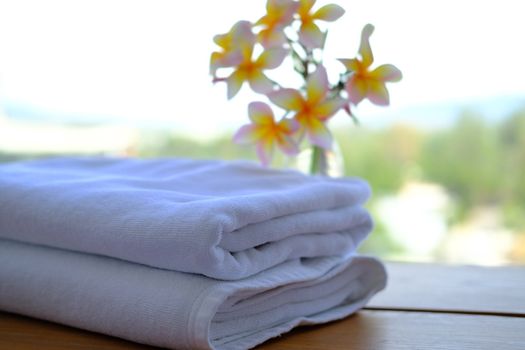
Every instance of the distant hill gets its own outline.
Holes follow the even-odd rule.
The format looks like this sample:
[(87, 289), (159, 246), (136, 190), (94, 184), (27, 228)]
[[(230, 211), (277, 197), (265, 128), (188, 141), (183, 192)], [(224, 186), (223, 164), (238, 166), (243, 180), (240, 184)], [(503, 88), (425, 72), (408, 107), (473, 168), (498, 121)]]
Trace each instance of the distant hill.
[(523, 96), (501, 96), (460, 101), (456, 101), (433, 103), (397, 108), (385, 108), (377, 109), (372, 113), (362, 119), (364, 125), (372, 127), (380, 127), (399, 122), (410, 124), (424, 129), (443, 128), (450, 126), (464, 113), (472, 113), (480, 116), (489, 123), (496, 123), (507, 118), (520, 109), (525, 109), (525, 95)]
[[(443, 128), (451, 125), (463, 112), (472, 112), (480, 115), (489, 122), (498, 122), (508, 117), (514, 112), (525, 107), (525, 96), (516, 96), (498, 96), (458, 101), (437, 102), (426, 104), (401, 107), (394, 107), (382, 108), (374, 106), (365, 106), (357, 108), (356, 113), (365, 127), (382, 127), (398, 123), (407, 123), (424, 129)], [(107, 123), (125, 124), (129, 126), (177, 129), (182, 132), (197, 130), (199, 126), (190, 125), (187, 120), (173, 120), (169, 122), (150, 116), (137, 120), (126, 120), (126, 116), (98, 115), (93, 115), (80, 112), (76, 113), (67, 113), (40, 109), (33, 106), (4, 100), (2, 105), (6, 115), (10, 118), (22, 121), (31, 121), (46, 122), (82, 126), (88, 126)], [(225, 120), (223, 130), (216, 130), (219, 132), (231, 132), (232, 125), (231, 121)], [(348, 122), (340, 116), (335, 119), (337, 123)]]

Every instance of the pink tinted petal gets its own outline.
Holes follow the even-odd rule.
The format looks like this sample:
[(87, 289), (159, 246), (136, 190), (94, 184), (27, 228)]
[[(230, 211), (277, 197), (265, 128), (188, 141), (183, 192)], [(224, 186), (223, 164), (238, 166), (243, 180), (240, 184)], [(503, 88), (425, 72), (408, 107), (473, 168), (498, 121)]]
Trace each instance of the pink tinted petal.
[(331, 5), (326, 5), (317, 10), (313, 15), (313, 18), (330, 22), (335, 21), (341, 17), (345, 12), (345, 10), (341, 7), (335, 4), (329, 4)]
[(369, 100), (373, 103), (377, 105), (385, 106), (389, 104), (389, 94), (384, 83), (377, 81), (368, 81), (368, 92), (367, 96)]
[(242, 73), (238, 71), (234, 71), (226, 80), (227, 84), (227, 95), (228, 99), (232, 98), (238, 93), (242, 86), (245, 80), (245, 75)]
[(228, 32), (227, 34), (222, 34), (216, 35), (213, 37), (213, 41), (219, 46), (224, 49), (229, 49), (231, 46), (231, 37)]
[(298, 132), (297, 132), (295, 137), (296, 143), (300, 145), (302, 143), (306, 136), (306, 128), (304, 125), (300, 125), (300, 128)]
[(335, 98), (325, 101), (316, 107), (315, 112), (319, 119), (324, 121), (331, 117), (347, 104), (346, 100), (339, 97), (335, 97)]
[(274, 119), (273, 112), (269, 106), (265, 103), (261, 102), (251, 102), (248, 107), (248, 111), (249, 117), (252, 122), (256, 124), (274, 124)]
[(258, 93), (265, 94), (269, 93), (274, 90), (273, 89), (273, 85), (274, 85), (270, 79), (265, 76), (262, 72), (258, 71), (252, 73), (248, 79), (249, 84), (253, 91), (254, 91)]
[(265, 50), (258, 58), (256, 62), (262, 69), (273, 69), (278, 67), (283, 61), (288, 54), (288, 50), (281, 48), (271, 48)]
[(273, 155), (273, 141), (264, 141), (266, 142), (261, 142), (257, 143), (256, 147), (256, 151), (257, 155), (263, 166), (267, 167), (270, 163)]
[(252, 24), (247, 21), (238, 21), (232, 28), (231, 33), (233, 41), (237, 43), (240, 42), (251, 43), (255, 43), (255, 35), (252, 30)]
[(229, 67), (233, 67), (237, 66), (242, 62), (243, 58), (241, 51), (234, 51), (232, 52), (213, 52), (210, 58), (210, 74), (214, 76), (218, 68)]
[(277, 0), (268, 0), (266, 3), (266, 10), (267, 14), (258, 20), (255, 24), (256, 25), (266, 25), (270, 26), (275, 19), (276, 11), (278, 11), (279, 7), (279, 1)]
[(309, 14), (310, 11), (314, 4), (315, 4), (316, 0), (299, 0), (299, 4), (298, 13), (302, 16)]
[(236, 51), (227, 52), (225, 53), (220, 61), (221, 67), (232, 67), (237, 66), (242, 63), (243, 59), (243, 55), (241, 51), (240, 50), (236, 50)]
[(284, 136), (279, 139), (277, 144), (280, 150), (284, 152), (286, 154), (290, 156), (293, 156), (298, 154), (299, 152), (299, 148), (297, 144), (293, 139), (292, 137), (288, 136)]
[(307, 130), (307, 136), (310, 142), (313, 144), (326, 149), (330, 149), (332, 145), (332, 137), (330, 132), (324, 123), (316, 119), (310, 120)]
[(265, 49), (276, 47), (282, 47), (287, 41), (285, 34), (279, 29), (264, 29), (259, 32), (258, 36), (258, 40)]
[(329, 84), (327, 75), (326, 70), (323, 65), (319, 65), (314, 73), (310, 75), (307, 81), (306, 86), (308, 100), (314, 104), (318, 102), (323, 99), (326, 95), (329, 88)]
[(268, 0), (266, 5), (266, 9), (268, 14), (274, 16), (282, 15), (286, 10), (286, 8), (293, 4), (295, 2), (291, 0)]
[(220, 61), (222, 57), (224, 55), (218, 52), (212, 52), (211, 56), (210, 57), (210, 75), (215, 76), (216, 72), (219, 67), (221, 67), (220, 62)]
[(297, 10), (299, 3), (295, 1), (291, 0), (268, 0), (266, 7), (267, 14), (258, 20), (254, 25), (264, 25), (268, 27), (279, 26), (286, 26), (293, 21), (293, 16)]
[(218, 35), (214, 36), (213, 40), (217, 45), (226, 50), (230, 49), (243, 38), (248, 40), (252, 40), (253, 34), (251, 30), (251, 23), (247, 21), (239, 21), (234, 24), (228, 33)]
[(274, 6), (267, 7), (268, 14), (272, 14), (273, 16), (277, 18), (279, 24), (285, 26), (289, 24), (293, 20), (293, 16), (299, 7), (299, 3), (295, 1), (291, 0), (269, 0), (268, 3), (269, 5), (270, 3)]
[(324, 35), (316, 24), (312, 22), (301, 25), (299, 33), (299, 39), (300, 43), (309, 48), (318, 48), (323, 46), (324, 42)]
[(360, 45), (359, 52), (361, 56), (363, 64), (367, 67), (369, 67), (373, 62), (373, 54), (370, 46), (369, 39), (374, 30), (374, 26), (370, 24), (366, 24), (362, 31), (361, 41)]
[(297, 128), (298, 129), (294, 131), (293, 137), (298, 145), (300, 145), (305, 137), (307, 127), (306, 123), (302, 122), (297, 118), (297, 114), (291, 119), (295, 121), (295, 124)]
[(371, 72), (370, 71), (370, 76), (376, 80), (387, 82), (399, 82), (402, 78), (402, 74), (400, 70), (394, 66), (390, 64), (386, 64), (378, 67)]
[(266, 15), (262, 17), (254, 23), (254, 26), (260, 26), (265, 25), (268, 21), (269, 17), (270, 16)]
[(301, 108), (304, 100), (300, 93), (297, 90), (285, 88), (272, 92), (268, 94), (268, 98), (275, 104), (280, 107), (286, 110), (293, 110), (297, 111)]
[(251, 23), (247, 21), (238, 21), (232, 29), (231, 39), (232, 41), (232, 46), (238, 48), (246, 58), (251, 58), (254, 46), (256, 42), (256, 36), (253, 32)]
[(285, 9), (282, 11), (284, 12), (282, 16), (281, 25), (286, 26), (290, 24), (293, 20), (294, 19), (293, 17), (295, 13), (297, 13), (298, 10), (300, 6), (300, 3), (296, 1), (292, 0), (286, 0), (281, 2), (286, 3), (283, 5)]
[(233, 137), (233, 141), (236, 143), (241, 144), (253, 143), (257, 141), (257, 137), (256, 126), (251, 124), (250, 124), (242, 126), (238, 131), (237, 131)]
[(354, 72), (358, 70), (359, 66), (359, 61), (355, 59), (338, 59), (345, 67), (347, 70), (352, 71)]
[(300, 126), (298, 122), (294, 119), (283, 119), (278, 123), (281, 129), (286, 133), (290, 134), (294, 133), (299, 130)]
[(347, 83), (346, 88), (347, 94), (348, 92), (349, 99), (355, 106), (362, 101), (365, 97), (367, 93), (368, 89), (366, 80), (358, 79), (355, 77), (351, 77)]

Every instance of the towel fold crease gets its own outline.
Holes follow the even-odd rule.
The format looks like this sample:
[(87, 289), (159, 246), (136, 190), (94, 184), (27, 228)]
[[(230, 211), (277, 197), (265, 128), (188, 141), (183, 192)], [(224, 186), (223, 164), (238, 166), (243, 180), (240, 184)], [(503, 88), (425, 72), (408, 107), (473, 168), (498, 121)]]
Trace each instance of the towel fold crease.
[(202, 274), (219, 279), (234, 280), (247, 277), (291, 259), (306, 257), (341, 256), (353, 252), (372, 229), (372, 219), (362, 206), (371, 193), (368, 185), (361, 179), (336, 179), (306, 176), (297, 172), (266, 169), (246, 162), (197, 161), (184, 159), (150, 160), (96, 158), (58, 158), (0, 165), (0, 237), (30, 243), (108, 256), (165, 269)]
[(372, 229), (372, 220), (364, 205), (371, 193), (366, 181), (355, 178), (337, 179), (304, 175), (297, 172), (266, 169), (250, 163), (175, 159), (147, 160), (82, 157), (36, 160), (0, 165), (0, 310), (23, 314), (151, 345), (177, 349), (248, 349), (299, 325), (323, 323), (346, 317), (364, 306), (373, 295), (385, 287), (386, 275), (383, 265), (376, 259), (357, 255), (356, 250)]
[(0, 309), (61, 323), (142, 343), (174, 349), (248, 349), (297, 325), (321, 323), (345, 317), (363, 306), (373, 294), (385, 287), (386, 276), (382, 264), (374, 259), (366, 257), (294, 259), (248, 278), (236, 281), (221, 281), (198, 275), (158, 269), (115, 259), (0, 239)]

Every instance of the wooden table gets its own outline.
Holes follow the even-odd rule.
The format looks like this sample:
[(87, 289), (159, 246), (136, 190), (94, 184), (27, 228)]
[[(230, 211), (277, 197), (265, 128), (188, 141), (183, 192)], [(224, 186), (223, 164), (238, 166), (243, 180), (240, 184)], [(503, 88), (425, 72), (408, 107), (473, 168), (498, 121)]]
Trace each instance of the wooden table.
[[(270, 341), (257, 348), (263, 350), (365, 349), (375, 350), (389, 349), (477, 349), (504, 350), (508, 349), (525, 350), (525, 267), (504, 267), (490, 268), (463, 266), (448, 266), (429, 264), (388, 263), (390, 279), (387, 290), (376, 296), (366, 309), (344, 320), (324, 325), (299, 328), (279, 338)], [(59, 350), (100, 349), (105, 350), (128, 349), (156, 349), (123, 340), (12, 314), (0, 313), (0, 349), (28, 350)]]

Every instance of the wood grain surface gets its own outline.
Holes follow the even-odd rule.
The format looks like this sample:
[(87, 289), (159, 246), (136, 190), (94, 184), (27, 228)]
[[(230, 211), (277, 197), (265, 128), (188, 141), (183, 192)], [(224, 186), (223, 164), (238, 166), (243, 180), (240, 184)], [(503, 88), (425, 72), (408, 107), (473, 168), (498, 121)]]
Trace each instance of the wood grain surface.
[[(298, 328), (287, 334), (261, 345), (258, 349), (268, 350), (361, 349), (371, 350), (446, 349), (474, 349), (525, 350), (525, 267), (507, 267), (489, 268), (466, 266), (450, 266), (430, 264), (416, 264), (390, 263), (386, 266), (390, 275), (388, 288), (374, 299), (366, 309), (351, 317), (325, 325)], [(130, 349), (156, 349), (150, 347), (107, 336), (13, 314), (0, 312), (0, 350), (70, 350), (98, 349), (107, 350)]]
[(116, 338), (53, 323), (13, 314), (0, 312), (0, 350), (86, 350), (90, 349), (105, 350), (133, 350), (158, 349), (158, 348), (141, 345)]
[(514, 350), (525, 350), (525, 318), (432, 313), (389, 311), (364, 310), (340, 322), (336, 322), (323, 326), (305, 327), (297, 329), (278, 339), (269, 341), (258, 348), (262, 350), (307, 350), (311, 349), (354, 350), (404, 350), (408, 349), (427, 350), (449, 350), (453, 349), (470, 350), (493, 350), (497, 349)]
[(467, 313), (482, 313), (525, 315), (525, 266), (489, 267), (443, 265), (435, 264), (423, 264), (389, 263), (387, 267), (389, 277), (388, 288), (374, 297), (368, 307), (386, 309), (449, 311), (455, 311)]

